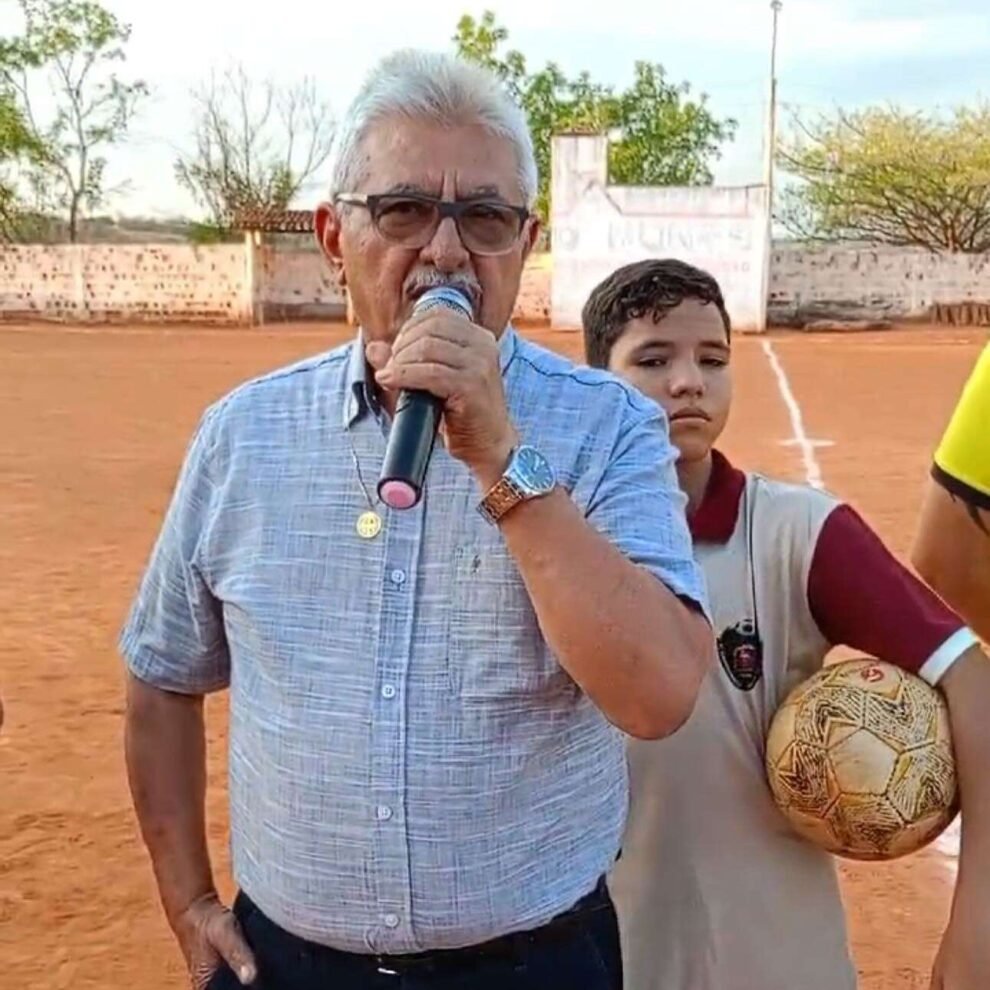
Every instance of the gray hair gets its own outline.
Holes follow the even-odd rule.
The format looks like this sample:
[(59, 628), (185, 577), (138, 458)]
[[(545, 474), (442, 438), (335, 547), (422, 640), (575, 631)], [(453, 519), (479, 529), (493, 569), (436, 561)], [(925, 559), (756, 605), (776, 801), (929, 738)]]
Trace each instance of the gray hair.
[(525, 115), (494, 73), (451, 54), (401, 50), (386, 57), (370, 72), (347, 112), (337, 133), (335, 158), (331, 180), (330, 196), (351, 191), (361, 178), (360, 146), (372, 126), (381, 119), (391, 116), (426, 119), (448, 125), (466, 122), (481, 124), (488, 132), (507, 139), (514, 145), (518, 161), (518, 178), (526, 207), (532, 207), (537, 191), (538, 175), (531, 135)]

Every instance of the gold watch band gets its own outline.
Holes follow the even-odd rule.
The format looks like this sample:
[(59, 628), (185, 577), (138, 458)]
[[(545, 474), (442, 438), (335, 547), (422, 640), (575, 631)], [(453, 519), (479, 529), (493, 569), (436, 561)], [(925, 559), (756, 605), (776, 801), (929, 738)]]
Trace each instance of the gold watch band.
[(502, 477), (489, 491), (477, 506), (480, 513), (491, 523), (496, 523), (512, 508), (524, 499), (525, 493), (520, 489), (507, 477)]

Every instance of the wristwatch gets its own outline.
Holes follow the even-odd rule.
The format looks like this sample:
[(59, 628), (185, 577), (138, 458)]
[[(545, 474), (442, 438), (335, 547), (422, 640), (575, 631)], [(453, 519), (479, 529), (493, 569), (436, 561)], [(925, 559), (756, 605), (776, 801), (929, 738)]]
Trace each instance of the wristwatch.
[(478, 510), (489, 523), (496, 524), (505, 514), (519, 503), (547, 495), (556, 487), (557, 481), (555, 472), (547, 459), (534, 447), (522, 444), (512, 451), (508, 464), (502, 476), (479, 503)]

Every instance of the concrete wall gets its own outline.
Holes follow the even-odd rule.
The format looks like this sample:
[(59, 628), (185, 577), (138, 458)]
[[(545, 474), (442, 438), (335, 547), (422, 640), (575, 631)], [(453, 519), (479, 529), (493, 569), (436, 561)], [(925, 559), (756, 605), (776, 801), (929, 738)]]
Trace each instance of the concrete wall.
[(850, 319), (900, 319), (925, 318), (935, 303), (954, 304), (968, 302), (990, 303), (990, 255), (955, 255), (900, 248), (874, 248), (851, 245), (810, 246), (777, 243), (771, 254), (768, 311), (772, 323), (800, 323), (819, 318)]
[[(984, 312), (990, 307), (990, 255), (935, 255), (930, 252), (896, 248), (871, 248), (841, 245), (814, 247), (776, 241), (770, 256), (768, 320), (773, 325), (801, 325), (817, 319), (852, 320), (890, 320), (931, 319), (933, 305), (981, 304)], [(557, 257), (535, 255), (524, 274), (516, 315), (517, 319), (548, 320), (554, 288), (560, 277)], [(970, 305), (970, 320), (980, 307)]]
[[(313, 248), (268, 242), (250, 249), (247, 243), (197, 247), (189, 245), (33, 245), (0, 247), (0, 319), (18, 320), (31, 319), (105, 322), (144, 321), (273, 322), (298, 319), (343, 319), (346, 313), (346, 296), (340, 277)], [(514, 318), (528, 322), (546, 322), (550, 312), (550, 260), (548, 255), (535, 255), (523, 274)]]
[(281, 320), (314, 318), (341, 319), (346, 315), (346, 297), (339, 272), (332, 269), (318, 251), (309, 249), (283, 250), (271, 244), (263, 244), (255, 262), (258, 275), (256, 294), (265, 320)]
[(61, 320), (185, 320), (228, 321), (246, 319), (251, 312), (250, 287), (245, 252), (242, 245), (193, 246), (189, 245), (34, 245), (10, 246), (0, 249), (0, 316), (13, 319), (34, 318)]
[[(287, 249), (282, 245), (264, 244), (256, 255), (257, 286), (256, 295), (264, 319), (271, 321), (298, 319), (343, 319), (347, 312), (346, 294), (338, 271), (331, 269), (319, 252), (305, 247)], [(552, 266), (549, 254), (534, 254), (524, 269), (513, 318), (521, 322), (542, 323), (550, 319), (550, 281)]]
[(529, 258), (523, 272), (513, 315), (513, 319), (521, 323), (547, 323), (551, 316), (551, 283), (553, 272), (553, 259), (549, 253), (535, 253)]
[[(33, 245), (0, 247), (0, 319), (48, 319), (72, 321), (186, 321), (250, 322), (253, 314), (267, 321), (310, 318), (341, 319), (345, 315), (346, 298), (338, 276), (315, 250), (267, 244), (250, 253), (243, 244), (200, 247), (185, 245)], [(925, 319), (934, 304), (982, 303), (984, 311), (990, 304), (990, 256), (936, 255), (922, 251), (854, 246), (810, 246), (777, 242), (770, 255), (769, 318), (775, 324), (802, 324), (815, 319)], [(578, 327), (581, 306), (595, 281), (624, 261), (623, 248), (585, 264), (558, 246), (555, 255), (535, 254), (524, 270), (514, 316), (520, 322), (546, 322), (565, 296), (567, 326)], [(666, 254), (685, 257), (675, 244), (641, 245), (638, 256)]]
[(553, 138), (552, 221), (553, 276), (551, 305), (553, 326), (564, 328), (580, 327), (580, 311), (591, 289), (618, 266), (651, 257), (676, 257), (710, 271), (720, 281), (734, 324), (742, 330), (764, 329), (766, 264), (768, 251), (766, 187), (621, 187), (607, 185), (607, 138), (603, 136), (565, 135)]

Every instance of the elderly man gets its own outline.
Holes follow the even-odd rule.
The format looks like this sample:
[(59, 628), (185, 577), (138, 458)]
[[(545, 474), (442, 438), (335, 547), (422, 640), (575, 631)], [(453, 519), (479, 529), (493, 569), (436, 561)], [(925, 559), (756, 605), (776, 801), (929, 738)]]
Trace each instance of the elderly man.
[[(694, 561), (664, 416), (660, 408), (608, 373), (579, 368), (521, 339), (509, 324), (525, 260), (537, 236), (535, 161), (525, 119), (491, 75), (449, 57), (402, 53), (383, 60), (363, 86), (343, 125), (330, 202), (317, 211), (318, 238), (327, 255), (342, 261), (361, 332), (353, 343), (243, 385), (208, 409), (198, 427), (121, 642), (128, 667), (127, 757), (134, 800), (166, 912), (198, 989), (253, 983), (268, 990), (376, 987), (617, 989), (622, 982), (614, 914), (603, 879), (618, 852), (628, 799), (623, 736), (663, 738), (687, 720), (714, 651), (702, 579)], [(442, 441), (433, 454), (421, 503), (387, 513), (373, 494), (399, 389), (427, 389), (443, 401)], [(230, 686), (230, 840), (238, 895), (230, 913), (215, 892), (204, 832), (203, 694)], [(458, 286), (474, 300), (475, 320), (441, 308), (411, 316), (417, 296), (440, 282)]]

